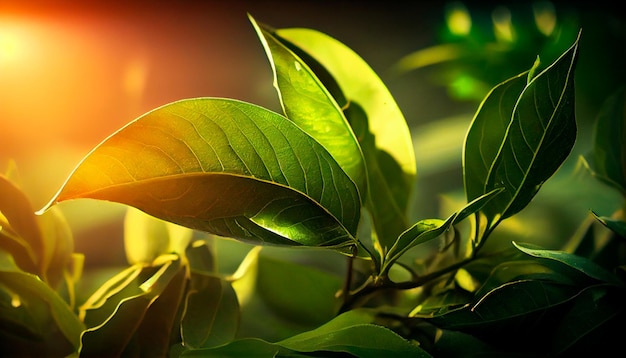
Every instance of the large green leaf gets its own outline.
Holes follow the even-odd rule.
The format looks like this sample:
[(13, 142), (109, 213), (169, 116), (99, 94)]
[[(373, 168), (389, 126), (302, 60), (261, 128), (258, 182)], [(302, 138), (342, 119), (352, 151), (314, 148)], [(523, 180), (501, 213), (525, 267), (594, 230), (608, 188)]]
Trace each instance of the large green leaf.
[(518, 249), (527, 254), (535, 257), (548, 259), (556, 261), (566, 265), (594, 279), (599, 280), (619, 286), (623, 286), (622, 281), (618, 279), (615, 275), (610, 272), (590, 259), (559, 250), (549, 250), (537, 247), (535, 245), (512, 242)]
[(483, 102), (472, 123), (466, 138), (464, 153), (464, 175), (466, 194), (469, 201), (496, 188), (503, 187), (504, 191), (482, 208), (490, 226), (522, 210), (531, 200), (543, 184), (560, 166), (572, 149), (576, 136), (576, 127), (574, 105), (574, 71), (578, 50), (578, 40), (563, 55), (547, 68), (534, 77), (537, 63), (528, 74), (528, 83), (524, 78), (524, 73), (497, 86)]
[(626, 102), (626, 87), (621, 87), (605, 101), (596, 120), (592, 158), (591, 162), (593, 166), (594, 175), (604, 182), (618, 190), (624, 196), (626, 196), (626, 118), (625, 112)]
[(84, 158), (48, 206), (69, 199), (90, 198), (114, 201), (136, 207), (155, 217), (192, 228), (256, 243), (317, 246), (353, 246), (360, 213), (360, 201), (357, 189), (352, 181), (323, 147), (286, 118), (261, 107), (235, 100), (212, 98), (199, 98), (175, 102), (153, 110), (127, 125), (109, 137)]
[(363, 156), (357, 140), (340, 107), (328, 91), (305, 62), (283, 44), (264, 26), (258, 24), (250, 15), (249, 18), (252, 23), (271, 63), (274, 74), (274, 84), (278, 92), (285, 115), (326, 148), (341, 167), (357, 185), (363, 203), (367, 194), (367, 176)]

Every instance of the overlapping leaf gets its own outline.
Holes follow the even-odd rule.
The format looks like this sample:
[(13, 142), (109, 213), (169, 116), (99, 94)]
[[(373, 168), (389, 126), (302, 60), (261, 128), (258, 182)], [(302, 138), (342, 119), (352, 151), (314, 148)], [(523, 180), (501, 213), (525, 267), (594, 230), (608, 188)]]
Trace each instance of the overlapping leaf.
[(593, 152), (591, 156), (591, 161), (594, 173), (600, 180), (618, 190), (622, 195), (626, 197), (626, 118), (624, 111), (626, 104), (626, 87), (621, 87), (605, 101), (597, 118), (595, 127)]
[(258, 106), (234, 100), (211, 98), (199, 98), (175, 102), (156, 109), (130, 123), (109, 137), (84, 158), (48, 206), (61, 201), (80, 198), (90, 198), (114, 201), (136, 207), (156, 217), (192, 228), (256, 243), (320, 246), (354, 246), (354, 237), (359, 219), (360, 201), (357, 188), (328, 152), (321, 145), (286, 118)]
[(490, 225), (521, 211), (530, 201), (545, 181), (558, 169), (573, 147), (576, 135), (576, 127), (574, 105), (574, 70), (578, 52), (578, 39), (573, 46), (545, 70), (534, 77), (535, 67), (530, 71), (527, 84), (523, 74), (503, 83), (495, 88), (486, 98), (473, 121), (467, 135), (464, 151), (464, 176), (466, 193), (468, 201), (495, 188), (502, 187), (506, 189), (483, 208)]
[(360, 147), (339, 105), (305, 62), (283, 44), (268, 30), (259, 24), (250, 16), (250, 20), (257, 32), (259, 38), (263, 44), (274, 73), (274, 84), (278, 92), (280, 101), (286, 116), (326, 148), (341, 167), (355, 183), (361, 195), (361, 201), (365, 200), (368, 191), (366, 169)]
[(177, 255), (161, 256), (153, 267), (141, 266), (136, 265), (108, 282), (86, 302), (82, 312), (89, 326), (81, 336), (80, 354), (88, 356), (93, 355), (118, 356), (124, 354), (142, 354), (148, 356), (163, 356), (169, 350), (171, 330), (174, 328), (174, 324), (185, 285), (185, 271)]
[[(336, 99), (342, 107), (347, 107), (346, 116), (353, 127), (365, 124), (360, 132), (366, 136), (357, 135), (367, 162), (370, 191), (370, 201), (368, 206), (373, 214), (374, 222), (383, 247), (389, 248), (397, 237), (407, 226), (405, 217), (416, 174), (414, 151), (408, 126), (395, 100), (379, 77), (365, 61), (351, 49), (335, 39), (323, 33), (311, 29), (299, 28), (288, 28), (275, 30), (276, 37), (291, 48), (299, 50), (321, 66), (319, 72), (327, 71), (331, 78), (324, 84), (330, 89), (340, 88), (334, 93)], [(386, 216), (393, 216), (395, 220), (389, 220)], [(351, 110), (356, 106), (360, 107), (358, 111)]]

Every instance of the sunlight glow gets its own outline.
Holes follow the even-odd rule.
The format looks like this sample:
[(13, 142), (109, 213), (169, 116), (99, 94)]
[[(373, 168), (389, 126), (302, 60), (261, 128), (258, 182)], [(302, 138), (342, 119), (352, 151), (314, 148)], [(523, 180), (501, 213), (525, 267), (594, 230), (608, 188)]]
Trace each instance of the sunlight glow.
[(32, 40), (30, 37), (27, 27), (10, 18), (0, 17), (0, 66), (0, 70), (4, 70), (4, 66), (6, 65), (23, 61), (28, 58), (28, 47)]
[(447, 12), (446, 20), (449, 30), (453, 35), (462, 36), (467, 36), (470, 32), (472, 26), (472, 22), (471, 17), (467, 9), (461, 2), (456, 2), (451, 4)]

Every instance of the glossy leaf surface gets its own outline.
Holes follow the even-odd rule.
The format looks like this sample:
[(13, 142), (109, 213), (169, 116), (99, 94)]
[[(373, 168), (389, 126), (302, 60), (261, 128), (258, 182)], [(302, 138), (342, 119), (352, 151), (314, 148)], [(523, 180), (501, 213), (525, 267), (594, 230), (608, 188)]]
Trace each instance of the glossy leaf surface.
[(464, 151), (464, 176), (467, 199), (471, 200), (495, 188), (502, 187), (506, 189), (483, 208), (490, 225), (511, 216), (524, 208), (534, 196), (543, 184), (560, 166), (572, 149), (576, 136), (576, 127), (574, 105), (574, 72), (578, 51), (578, 41), (556, 61), (538, 75), (534, 76), (537, 64), (528, 74), (528, 81), (522, 74), (496, 87), (485, 99), (473, 121), (467, 135)]
[(356, 184), (361, 194), (361, 200), (364, 201), (368, 192), (366, 170), (363, 157), (358, 142), (339, 105), (305, 62), (283, 44), (268, 30), (250, 17), (252, 23), (264, 47), (273, 69), (275, 86), (286, 117), (295, 123), (324, 147)]
[(405, 174), (408, 188), (412, 187), (416, 169), (414, 154), (410, 133), (404, 117), (391, 94), (380, 78), (364, 60), (351, 49), (335, 39), (325, 34), (315, 30), (302, 28), (287, 28), (276, 30), (276, 34), (306, 52), (328, 70), (338, 84), (348, 102), (354, 101), (363, 107), (369, 119), (370, 130), (376, 137), (376, 146), (386, 152), (399, 164)]
[(65, 200), (87, 198), (115, 201), (136, 207), (153, 216), (188, 227), (251, 242), (284, 245), (333, 246), (343, 247), (353, 245), (360, 212), (360, 200), (356, 186), (324, 148), (290, 121), (275, 113), (254, 105), (229, 99), (200, 98), (175, 102), (156, 109), (130, 123), (109, 137), (84, 158), (49, 205)]

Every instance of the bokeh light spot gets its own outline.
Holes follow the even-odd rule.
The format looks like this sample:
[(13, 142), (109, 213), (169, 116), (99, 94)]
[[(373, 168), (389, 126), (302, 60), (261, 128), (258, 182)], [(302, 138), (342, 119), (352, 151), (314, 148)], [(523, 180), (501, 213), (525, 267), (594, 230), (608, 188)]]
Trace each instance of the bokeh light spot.
[(554, 5), (548, 1), (543, 2), (538, 2), (533, 4), (533, 11), (536, 25), (539, 31), (546, 36), (550, 36), (553, 32), (556, 26), (557, 20)]
[(446, 16), (446, 20), (448, 28), (451, 34), (458, 36), (466, 36), (470, 33), (472, 25), (471, 17), (466, 7), (462, 3), (458, 2), (453, 2), (448, 8)]
[(492, 14), (492, 19), (494, 26), (494, 32), (497, 39), (501, 41), (508, 42), (514, 42), (514, 32), (512, 24), (512, 18), (511, 13), (509, 9), (503, 6), (499, 6), (495, 8)]

